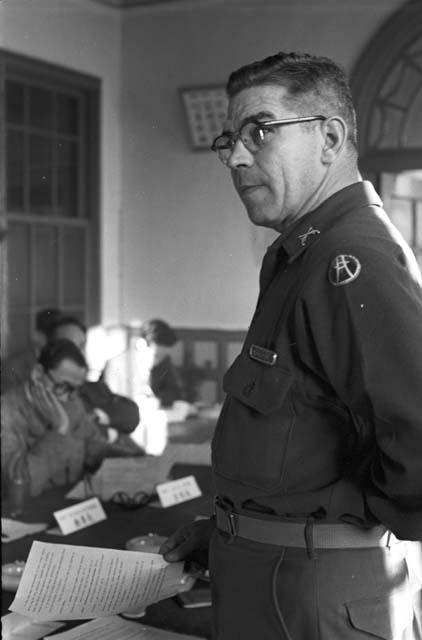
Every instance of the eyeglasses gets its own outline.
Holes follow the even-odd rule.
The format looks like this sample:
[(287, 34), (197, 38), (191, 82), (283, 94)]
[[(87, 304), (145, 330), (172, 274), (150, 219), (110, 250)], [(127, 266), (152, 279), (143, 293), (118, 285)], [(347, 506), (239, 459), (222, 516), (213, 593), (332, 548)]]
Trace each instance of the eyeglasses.
[(53, 391), (56, 395), (61, 396), (65, 394), (72, 395), (77, 391), (78, 387), (73, 385), (66, 381), (61, 382), (57, 382), (47, 370), (46, 374), (53, 383)]
[(300, 123), (304, 123), (319, 120), (326, 120), (327, 118), (321, 115), (316, 115), (312, 116), (308, 116), (266, 121), (251, 120), (242, 125), (238, 131), (234, 132), (224, 132), (214, 140), (210, 149), (216, 153), (223, 164), (227, 165), (235, 145), (239, 139), (248, 151), (254, 154), (262, 148), (271, 138), (277, 127), (285, 126)]
[(157, 498), (157, 494), (149, 494), (143, 491), (138, 491), (132, 496), (122, 491), (115, 492), (110, 498), (109, 502), (114, 505), (122, 508), (128, 510), (136, 509), (140, 507), (145, 506)]

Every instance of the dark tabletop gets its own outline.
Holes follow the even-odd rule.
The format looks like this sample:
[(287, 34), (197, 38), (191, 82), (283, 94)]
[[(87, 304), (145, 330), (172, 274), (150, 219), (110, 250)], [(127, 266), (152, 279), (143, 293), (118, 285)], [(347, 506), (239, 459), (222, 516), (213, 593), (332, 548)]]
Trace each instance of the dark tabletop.
[[(132, 538), (152, 532), (165, 536), (169, 535), (177, 528), (192, 521), (198, 515), (205, 516), (212, 515), (213, 503), (210, 466), (176, 464), (171, 469), (170, 480), (194, 474), (203, 493), (199, 498), (168, 508), (146, 506), (131, 510), (105, 503), (102, 503), (108, 519), (66, 536), (55, 536), (42, 532), (2, 545), (2, 564), (20, 560), (26, 560), (31, 546), (34, 540), (54, 543), (124, 549), (127, 541)], [(173, 597), (150, 606), (139, 622), (185, 634), (211, 638), (211, 606), (194, 609), (182, 609)], [(24, 515), (18, 519), (26, 522), (46, 522), (55, 527), (53, 512), (71, 505), (76, 501), (65, 499), (63, 490), (53, 490), (45, 493), (37, 498), (32, 498), (25, 507)], [(7, 591), (2, 591), (2, 615), (6, 614), (15, 594)], [(3, 516), (10, 517), (7, 511), (7, 503), (3, 503)], [(194, 589), (205, 585), (202, 581), (197, 580)], [(207, 558), (195, 558), (205, 563)]]

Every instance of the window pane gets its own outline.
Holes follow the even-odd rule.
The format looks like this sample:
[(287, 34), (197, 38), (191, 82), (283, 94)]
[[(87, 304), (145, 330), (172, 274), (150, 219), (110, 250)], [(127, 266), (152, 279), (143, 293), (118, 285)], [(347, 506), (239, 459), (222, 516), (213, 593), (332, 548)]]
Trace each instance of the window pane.
[(33, 168), (52, 164), (52, 140), (50, 136), (33, 134), (30, 137), (30, 166)]
[(45, 129), (51, 129), (53, 122), (53, 102), (52, 98), (53, 96), (52, 92), (47, 90), (36, 87), (31, 87), (30, 90), (29, 115), (30, 125), (33, 127)]
[[(8, 226), (7, 243), (8, 265), (9, 295), (10, 306), (25, 306), (29, 305), (30, 295), (30, 271), (29, 266), (30, 258), (29, 235), (29, 228), (26, 224), (12, 223)], [(13, 331), (13, 325), (11, 325), (11, 334)]]
[(57, 202), (59, 215), (74, 217), (78, 216), (78, 197), (79, 193), (78, 174), (78, 143), (64, 140), (59, 140), (58, 145), (58, 183)]
[(57, 255), (58, 251), (57, 230), (54, 226), (38, 225), (35, 229), (34, 239), (35, 281), (35, 305), (39, 307), (53, 307), (57, 305), (58, 295), (58, 280)]
[(392, 198), (390, 208), (390, 217), (393, 223), (400, 231), (407, 242), (411, 245), (413, 245), (413, 226), (411, 202), (404, 199)]
[(30, 135), (30, 173), (29, 178), (30, 184), (29, 203), (29, 207), (32, 212), (43, 213), (50, 213), (52, 208), (52, 142), (48, 136)]
[(13, 124), (24, 124), (24, 85), (11, 81), (6, 81), (6, 114), (7, 122)]
[(57, 108), (58, 128), (59, 132), (73, 135), (77, 135), (79, 131), (79, 101), (76, 97), (60, 94), (57, 97)]
[(86, 275), (85, 242), (86, 228), (63, 228), (63, 235), (63, 303), (68, 306), (77, 305), (83, 305), (85, 300)]
[(13, 211), (22, 210), (24, 206), (24, 136), (22, 132), (14, 131), (7, 131), (7, 156), (6, 160), (7, 172), (7, 206), (9, 211)]

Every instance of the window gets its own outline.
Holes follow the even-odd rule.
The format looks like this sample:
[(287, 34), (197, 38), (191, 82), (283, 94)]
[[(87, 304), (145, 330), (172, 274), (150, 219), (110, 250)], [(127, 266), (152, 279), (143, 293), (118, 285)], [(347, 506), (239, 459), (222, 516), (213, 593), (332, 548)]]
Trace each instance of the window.
[(420, 267), (422, 271), (422, 170), (415, 170), (413, 171), (404, 171), (396, 174), (388, 173), (381, 174), (381, 192), (386, 210), (395, 226), (400, 230), (405, 239), (412, 248), (418, 260)]
[(3, 307), (7, 310), (2, 343), (3, 355), (17, 353), (30, 342), (36, 313), (45, 307), (56, 307), (89, 323), (97, 321), (98, 303), (98, 124), (99, 82), (95, 79), (24, 57), (0, 51), (0, 69), (4, 100), (2, 107), (4, 140), (4, 160), (2, 216), (5, 230), (3, 260), (5, 292), (2, 296)]

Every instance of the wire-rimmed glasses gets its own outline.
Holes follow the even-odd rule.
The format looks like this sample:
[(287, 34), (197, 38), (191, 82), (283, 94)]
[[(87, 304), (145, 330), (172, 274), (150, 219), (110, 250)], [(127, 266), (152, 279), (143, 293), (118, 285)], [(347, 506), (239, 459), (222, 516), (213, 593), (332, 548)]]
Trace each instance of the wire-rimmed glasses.
[(249, 120), (241, 126), (239, 130), (234, 132), (225, 131), (214, 140), (210, 149), (216, 153), (223, 164), (227, 165), (236, 143), (240, 139), (242, 143), (249, 152), (255, 153), (264, 146), (278, 127), (327, 119), (324, 115), (313, 115), (273, 120), (261, 121), (253, 119)]
[(140, 507), (145, 506), (152, 501), (157, 497), (155, 494), (150, 494), (143, 491), (138, 491), (132, 496), (123, 491), (117, 491), (110, 497), (109, 502), (114, 505), (122, 508), (126, 510), (136, 509)]

